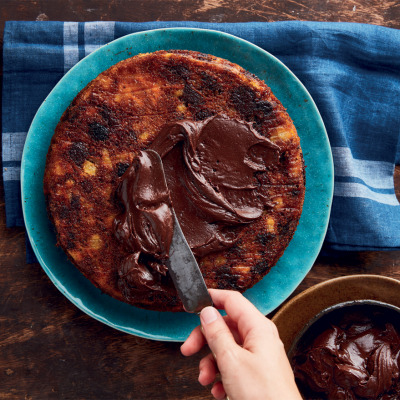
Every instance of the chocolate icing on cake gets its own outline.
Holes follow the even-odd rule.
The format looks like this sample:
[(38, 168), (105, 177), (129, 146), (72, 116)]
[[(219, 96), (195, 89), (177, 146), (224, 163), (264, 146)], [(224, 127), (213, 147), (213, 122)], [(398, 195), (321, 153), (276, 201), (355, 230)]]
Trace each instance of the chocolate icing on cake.
[[(223, 116), (215, 116), (202, 121), (185, 120), (168, 124), (164, 127), (150, 147), (161, 156), (165, 172), (165, 180), (162, 166), (151, 151), (141, 151), (129, 169), (125, 172), (117, 191), (118, 196), (125, 208), (124, 212), (116, 217), (114, 227), (116, 236), (133, 253), (123, 260), (119, 270), (119, 284), (124, 293), (149, 289), (162, 290), (155, 277), (156, 274), (166, 274), (166, 268), (163, 263), (168, 254), (173, 228), (172, 215), (170, 199), (188, 243), (196, 256), (204, 256), (212, 252), (227, 248), (235, 244), (239, 227), (254, 221), (261, 216), (266, 204), (254, 174), (279, 161), (279, 147), (266, 138), (258, 134), (249, 123)], [(141, 253), (151, 258), (145, 257), (139, 260)]]

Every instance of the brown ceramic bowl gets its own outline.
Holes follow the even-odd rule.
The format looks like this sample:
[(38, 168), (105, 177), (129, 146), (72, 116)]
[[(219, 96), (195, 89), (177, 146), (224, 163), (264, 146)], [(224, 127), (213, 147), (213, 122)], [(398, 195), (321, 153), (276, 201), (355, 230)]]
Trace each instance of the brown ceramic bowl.
[(282, 307), (272, 319), (276, 325), (287, 352), (289, 351), (292, 345), (299, 334), (317, 315), (326, 309), (341, 303), (359, 300), (373, 300), (395, 306), (400, 308), (400, 281), (394, 279), (376, 275), (351, 275), (326, 281), (309, 288), (292, 299)]
[[(345, 375), (338, 374), (341, 380), (337, 381), (332, 368), (328, 366), (329, 362), (338, 362), (338, 367), (349, 367), (347, 361), (351, 366), (349, 355), (352, 348), (356, 349), (353, 355), (357, 356), (363, 345), (370, 345), (374, 341), (372, 331), (379, 332), (375, 339), (379, 341), (384, 337), (391, 342), (393, 336), (388, 324), (391, 324), (398, 333), (400, 332), (400, 308), (393, 305), (374, 300), (355, 300), (336, 304), (321, 311), (307, 323), (295, 338), (288, 352), (288, 357), (293, 368), (297, 369), (298, 377), (297, 383), (300, 391), (305, 399), (321, 399), (332, 398), (332, 394), (314, 392), (308, 380), (312, 376), (311, 381), (318, 387), (321, 382), (333, 382), (340, 387), (352, 391), (354, 387), (354, 380), (352, 384), (347, 380), (352, 376), (348, 371)], [(379, 367), (374, 369), (377, 371), (370, 388), (358, 389), (368, 391), (368, 398), (373, 393), (385, 394), (386, 398), (393, 398), (393, 394), (397, 391), (399, 386), (394, 381), (386, 388), (387, 379), (380, 377), (387, 364), (382, 359), (378, 346), (376, 348), (374, 363), (380, 360)], [(338, 349), (338, 359), (328, 351), (336, 340), (341, 343)], [(335, 336), (333, 326), (343, 328), (345, 333)], [(320, 344), (325, 343), (326, 347), (314, 349), (315, 340)], [(359, 341), (346, 343), (347, 335)], [(325, 357), (323, 362), (314, 358), (316, 354)], [(327, 374), (331, 377), (326, 381), (320, 377)], [(310, 357), (309, 352), (311, 348), (315, 351)], [(390, 354), (389, 359), (397, 352), (393, 347), (394, 354)], [(376, 383), (375, 378), (382, 381)], [(360, 384), (363, 378), (358, 378)], [(329, 345), (325, 342), (329, 338)], [(366, 363), (370, 364), (371, 358)], [(313, 368), (318, 368), (315, 373)], [(347, 354), (348, 360), (343, 354)], [(321, 334), (325, 335), (322, 340)], [(324, 362), (328, 363), (323, 367)]]
[(400, 308), (380, 301), (372, 300), (355, 300), (336, 304), (325, 309), (320, 312), (310, 320), (296, 336), (288, 351), (288, 356), (290, 360), (296, 354), (298, 349), (308, 346), (315, 338), (332, 324), (337, 324), (347, 314), (356, 312), (366, 316), (373, 316), (373, 320), (383, 320), (392, 323), (400, 332)]

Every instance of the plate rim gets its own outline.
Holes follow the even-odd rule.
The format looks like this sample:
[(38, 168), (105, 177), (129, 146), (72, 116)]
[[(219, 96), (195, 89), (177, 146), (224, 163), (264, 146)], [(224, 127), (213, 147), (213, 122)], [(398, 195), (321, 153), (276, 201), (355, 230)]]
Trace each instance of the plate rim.
[[(327, 184), (329, 190), (327, 210), (323, 223), (324, 227), (321, 231), (319, 245), (314, 248), (314, 253), (311, 258), (310, 266), (304, 274), (302, 280), (312, 267), (324, 241), (328, 227), (329, 218), (333, 197), (334, 165), (329, 140), (322, 118), (314, 100), (306, 88), (295, 74), (282, 62), (272, 54), (258, 46), (246, 40), (226, 32), (210, 29), (182, 27), (170, 27), (166, 28), (160, 28), (136, 32), (125, 35), (103, 45), (85, 57), (72, 67), (57, 83), (46, 97), (36, 112), (29, 129), (23, 151), (21, 161), (21, 193), (23, 216), (25, 223), (27, 233), (34, 252), (42, 268), (59, 291), (78, 308), (93, 318), (111, 327), (120, 331), (153, 340), (179, 342), (185, 339), (172, 337), (161, 337), (158, 334), (154, 335), (129, 327), (129, 329), (117, 325), (106, 318), (95, 313), (90, 309), (75, 300), (71, 294), (63, 286), (43, 259), (41, 253), (36, 246), (30, 224), (27, 219), (26, 205), (24, 199), (26, 194), (24, 189), (25, 185), (25, 176), (28, 150), (26, 145), (33, 129), (34, 123), (45, 107), (47, 100), (53, 96), (60, 84), (69, 78), (73, 73), (99, 54), (105, 48), (133, 37), (163, 32), (172, 33), (175, 31), (182, 31), (212, 34), (229, 38), (234, 42), (238, 42), (242, 45), (249, 46), (256, 51), (262, 52), (268, 58), (277, 64), (281, 68), (291, 75), (292, 79), (299, 85), (307, 96), (311, 103), (318, 118), (321, 130), (327, 143), (330, 157), (326, 160), (329, 164), (330, 170), (332, 171), (331, 178)], [(300, 282), (286, 295), (284, 301), (296, 288)], [(140, 52), (131, 55), (130, 57), (144, 53)], [(280, 306), (281, 302), (268, 312)], [(209, 54), (214, 54), (211, 50)], [(118, 61), (111, 65), (115, 65)]]

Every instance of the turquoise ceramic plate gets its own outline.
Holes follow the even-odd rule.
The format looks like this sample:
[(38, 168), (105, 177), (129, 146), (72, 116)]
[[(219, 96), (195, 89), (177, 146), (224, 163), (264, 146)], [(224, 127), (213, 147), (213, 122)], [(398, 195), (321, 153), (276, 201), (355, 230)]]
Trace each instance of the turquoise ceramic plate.
[(22, 160), (22, 191), (24, 218), (31, 243), (37, 257), (43, 268), (55, 285), (72, 303), (91, 316), (119, 330), (150, 339), (182, 342), (199, 322), (197, 316), (184, 313), (165, 313), (145, 311), (118, 301), (102, 293), (79, 273), (60, 249), (55, 246), (56, 238), (47, 217), (42, 183), (47, 151), (55, 128), (62, 114), (78, 92), (100, 73), (114, 64), (135, 54), (163, 49), (183, 49), (194, 50), (225, 58), (244, 67), (265, 81), (287, 109), (297, 128), (305, 158), (307, 187), (302, 217), (293, 239), (278, 263), (266, 277), (244, 294), (266, 315), (283, 302), (299, 284), (311, 268), (320, 250), (327, 228), (333, 189), (333, 165), (329, 143), (321, 117), (310, 95), (297, 78), (277, 59), (253, 44), (224, 33), (199, 29), (173, 28), (136, 33), (120, 38), (90, 54), (67, 73), (48, 96), (36, 114), (28, 134)]

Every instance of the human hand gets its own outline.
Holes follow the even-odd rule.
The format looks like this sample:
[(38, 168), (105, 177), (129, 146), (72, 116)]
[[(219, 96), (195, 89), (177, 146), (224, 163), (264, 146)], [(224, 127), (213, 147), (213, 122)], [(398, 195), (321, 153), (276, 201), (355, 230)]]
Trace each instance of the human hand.
[(239, 293), (234, 291), (210, 289), (209, 291), (216, 308), (226, 310), (227, 316), (223, 317), (214, 307), (206, 307), (200, 314), (201, 326), (196, 327), (181, 347), (182, 354), (188, 356), (196, 354), (207, 342), (211, 352), (200, 361), (199, 368), (200, 372), (198, 380), (204, 387), (214, 382), (219, 370), (222, 380), (214, 383), (211, 392), (216, 400), (223, 399), (228, 395), (230, 400), (255, 400), (259, 399), (268, 400), (302, 400), (296, 385), (293, 373), (275, 325), (257, 310), (254, 305)]

